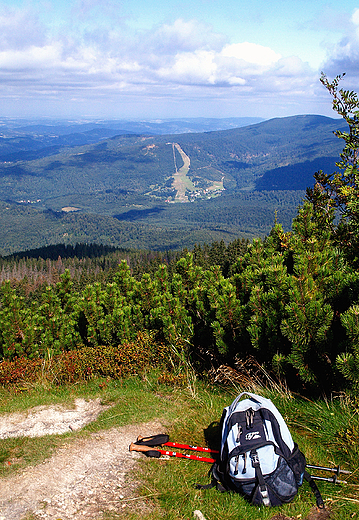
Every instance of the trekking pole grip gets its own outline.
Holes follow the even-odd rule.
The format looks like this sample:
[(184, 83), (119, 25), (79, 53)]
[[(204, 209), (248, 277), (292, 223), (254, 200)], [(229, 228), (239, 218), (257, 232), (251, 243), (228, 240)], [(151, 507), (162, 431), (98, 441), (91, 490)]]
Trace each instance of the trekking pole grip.
[(146, 437), (139, 435), (136, 440), (135, 444), (142, 445), (151, 446), (151, 447), (155, 446), (159, 446), (165, 444), (169, 441), (169, 436), (166, 434), (158, 434)]
[(153, 447), (148, 446), (144, 445), (138, 445), (134, 443), (131, 443), (129, 447), (129, 451), (131, 452), (133, 451), (146, 453), (144, 454), (149, 457), (158, 458), (161, 456), (161, 452), (157, 450), (154, 450)]
[(132, 442), (129, 447), (129, 451), (146, 452), (151, 450), (152, 448), (148, 446), (144, 445), (138, 445)]

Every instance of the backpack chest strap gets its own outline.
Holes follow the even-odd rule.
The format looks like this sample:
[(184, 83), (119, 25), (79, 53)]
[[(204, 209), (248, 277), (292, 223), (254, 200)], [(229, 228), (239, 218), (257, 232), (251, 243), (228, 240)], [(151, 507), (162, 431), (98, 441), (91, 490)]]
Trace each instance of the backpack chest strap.
[(271, 506), (270, 502), (267, 488), (261, 469), (258, 454), (256, 449), (252, 449), (250, 452), (250, 455), (252, 466), (255, 470), (256, 478), (258, 482), (259, 491), (261, 495), (264, 506)]

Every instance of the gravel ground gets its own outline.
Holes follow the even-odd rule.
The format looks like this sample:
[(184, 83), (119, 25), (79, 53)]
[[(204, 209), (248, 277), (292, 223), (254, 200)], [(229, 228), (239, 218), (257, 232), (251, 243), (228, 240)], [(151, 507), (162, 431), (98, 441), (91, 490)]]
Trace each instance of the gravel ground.
[[(106, 512), (125, 512), (128, 508), (145, 511), (149, 507), (145, 498), (136, 496), (137, 483), (132, 476), (135, 463), (142, 455), (128, 450), (129, 444), (135, 440), (139, 434), (148, 435), (162, 432), (163, 428), (158, 422), (132, 425), (94, 433), (84, 438), (77, 438), (61, 447), (51, 458), (38, 465), (28, 467), (22, 472), (7, 478), (0, 479), (0, 520), (21, 520), (32, 514), (34, 519), (59, 520), (102, 519)], [(73, 410), (64, 410), (57, 407), (42, 407), (30, 411), (25, 415), (18, 414), (3, 416), (0, 420), (0, 437), (26, 435), (30, 436), (59, 433), (79, 428), (97, 416), (103, 409), (99, 401), (85, 402), (78, 400)]]

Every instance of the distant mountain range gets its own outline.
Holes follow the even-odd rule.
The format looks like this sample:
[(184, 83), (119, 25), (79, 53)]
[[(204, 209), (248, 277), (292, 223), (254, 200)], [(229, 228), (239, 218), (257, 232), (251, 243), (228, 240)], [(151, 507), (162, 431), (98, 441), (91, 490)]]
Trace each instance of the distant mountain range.
[[(313, 115), (303, 115), (257, 122), (244, 118), (217, 120), (212, 119), (140, 122), (33, 122), (3, 122), (0, 140), (0, 220), (0, 254), (61, 241), (72, 244), (77, 241), (98, 242), (117, 246), (161, 249), (190, 247), (199, 242), (223, 239), (228, 241), (240, 236), (252, 237), (268, 233), (273, 223), (275, 211), (285, 228), (289, 228), (305, 189), (313, 184), (313, 175), (318, 169), (333, 172), (343, 145), (333, 134), (334, 130), (346, 128), (342, 120)], [(33, 217), (38, 229), (32, 231), (27, 225)]]
[(260, 118), (243, 117), (239, 118), (226, 118), (222, 119), (206, 118), (194, 118), (170, 120), (142, 121), (112, 120), (78, 121), (27, 121), (6, 119), (0, 121), (0, 161), (32, 160), (57, 153), (65, 147), (81, 146), (96, 143), (104, 139), (119, 135), (129, 134), (140, 135), (152, 135), (177, 134), (221, 130), (246, 126), (262, 121)]

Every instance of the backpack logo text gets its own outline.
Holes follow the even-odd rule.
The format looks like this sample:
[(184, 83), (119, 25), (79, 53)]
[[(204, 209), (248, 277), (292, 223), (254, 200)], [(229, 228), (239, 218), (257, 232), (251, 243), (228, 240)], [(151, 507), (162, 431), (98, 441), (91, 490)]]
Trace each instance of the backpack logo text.
[(261, 434), (260, 436), (259, 431), (255, 431), (257, 432), (253, 432), (247, 433), (245, 437), (247, 441), (250, 441), (255, 439), (259, 439), (261, 438)]

